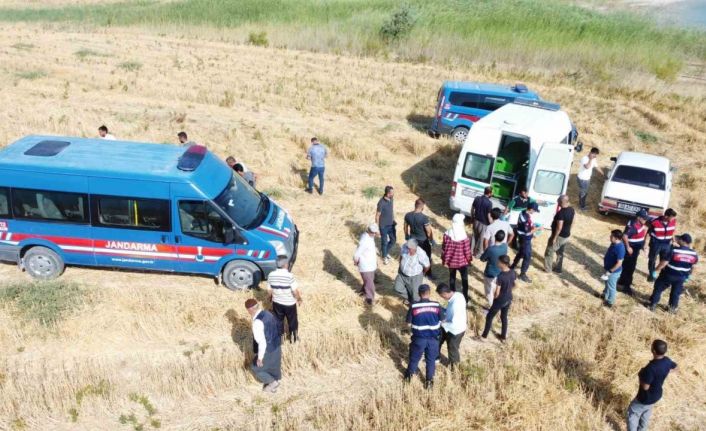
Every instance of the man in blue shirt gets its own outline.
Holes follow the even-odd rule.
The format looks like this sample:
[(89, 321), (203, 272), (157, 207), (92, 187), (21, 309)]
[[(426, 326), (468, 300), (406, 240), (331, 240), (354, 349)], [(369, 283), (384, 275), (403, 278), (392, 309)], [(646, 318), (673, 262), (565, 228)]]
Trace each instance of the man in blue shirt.
[(514, 270), (518, 263), (522, 260), (521, 269), (519, 279), (526, 283), (531, 283), (532, 281), (527, 275), (532, 255), (532, 242), (536, 229), (531, 218), (532, 214), (539, 211), (537, 202), (530, 202), (525, 210), (522, 211), (518, 217), (516, 228), (519, 246), (518, 251), (510, 268)]
[(677, 364), (669, 358), (665, 356), (667, 351), (667, 342), (658, 339), (653, 341), (651, 349), (654, 358), (643, 368), (639, 371), (639, 386), (637, 395), (634, 400), (630, 403), (627, 413), (627, 427), (628, 431), (647, 431), (650, 418), (654, 404), (660, 400), (662, 396), (662, 386), (670, 371), (677, 368)]
[(306, 190), (309, 194), (313, 192), (313, 185), (314, 177), (318, 175), (319, 183), (318, 191), (320, 195), (323, 194), (324, 188), (324, 182), (325, 160), (327, 156), (327, 150), (325, 146), (319, 142), (319, 140), (314, 136), (311, 140), (311, 145), (307, 152), (307, 159), (311, 161), (311, 168), (308, 177), (308, 186)]
[(409, 382), (412, 376), (417, 373), (419, 361), (424, 353), (426, 366), (426, 373), (425, 388), (430, 389), (433, 385), (433, 379), (435, 372), (435, 362), (439, 354), (439, 341), (441, 321), (444, 317), (444, 312), (439, 303), (430, 300), (430, 286), (423, 284), (417, 289), (421, 300), (411, 303), (407, 316), (407, 321), (411, 326), (412, 336), (411, 338), (408, 367), (405, 373), (405, 381)]
[(496, 282), (496, 278), (501, 272), (498, 262), (500, 257), (507, 254), (508, 250), (507, 244), (505, 241), (505, 231), (497, 231), (495, 237), (495, 244), (487, 248), (480, 257), (480, 261), (487, 262), (486, 267), (483, 274), (484, 278), (484, 289), (489, 305), (490, 308), (494, 302)]
[(656, 278), (654, 285), (649, 307), (653, 312), (660, 300), (662, 292), (671, 286), (669, 301), (669, 312), (676, 313), (678, 308), (680, 296), (683, 288), (683, 284), (689, 279), (693, 266), (697, 264), (698, 260), (698, 255), (696, 251), (690, 247), (692, 242), (692, 238), (690, 234), (686, 233), (676, 237), (677, 247), (672, 247), (665, 257), (659, 264), (651, 276)]
[(606, 272), (601, 278), (605, 283), (605, 287), (601, 296), (604, 301), (604, 305), (609, 308), (614, 305), (617, 289), (617, 283), (622, 271), (622, 263), (626, 253), (623, 241), (623, 232), (618, 229), (611, 231), (610, 240), (611, 244), (608, 248), (604, 257), (603, 267)]

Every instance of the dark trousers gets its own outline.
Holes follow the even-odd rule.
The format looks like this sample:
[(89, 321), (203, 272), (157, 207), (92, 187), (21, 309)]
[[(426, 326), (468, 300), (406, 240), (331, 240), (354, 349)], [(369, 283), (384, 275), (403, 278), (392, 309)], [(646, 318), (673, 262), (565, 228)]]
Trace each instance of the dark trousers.
[(512, 268), (516, 267), (520, 260), (522, 260), (521, 270), (521, 274), (526, 274), (530, 264), (532, 256), (532, 244), (531, 237), (521, 236), (518, 240), (519, 249), (516, 255), (512, 264)]
[(419, 247), (423, 250), (424, 250), (428, 257), (429, 257), (430, 265), (430, 270), (425, 274), (429, 277), (432, 276), (431, 266), (432, 258), (432, 247), (431, 243), (429, 239), (425, 239), (424, 241), (419, 241)]
[(417, 373), (419, 361), (421, 360), (422, 354), (424, 354), (426, 366), (426, 381), (432, 381), (435, 373), (435, 362), (439, 354), (439, 340), (434, 337), (413, 337), (410, 344), (409, 361), (408, 367), (405, 374), (406, 377), (410, 377)]
[(627, 290), (630, 289), (633, 282), (633, 275), (635, 271), (638, 258), (641, 250), (644, 244), (643, 241), (639, 243), (631, 243), (630, 246), (632, 249), (632, 254), (630, 255), (626, 253), (622, 265), (622, 271), (618, 284), (622, 286)]
[(658, 262), (658, 260), (666, 259), (666, 256), (670, 249), (671, 241), (666, 241), (662, 242), (651, 239), (649, 244), (648, 263), (648, 271), (650, 276), (655, 269)]
[(297, 305), (283, 305), (275, 302), (273, 305), (273, 315), (279, 320), (281, 333), (284, 333), (284, 322), (286, 317), (288, 330), (287, 334), (291, 342), (297, 341), (298, 336), (297, 334), (298, 326)]
[(263, 358), (263, 363), (262, 367), (257, 366), (257, 357), (255, 357), (252, 366), (251, 364), (251, 369), (257, 380), (266, 385), (271, 383), (277, 380), (281, 380), (281, 348), (279, 346), (271, 351), (267, 350)]
[(680, 296), (682, 292), (684, 282), (686, 277), (679, 275), (667, 275), (662, 272), (654, 283), (653, 292), (650, 299), (652, 307), (658, 304), (660, 300), (662, 292), (671, 286), (668, 306), (675, 309), (678, 308)]
[(452, 367), (460, 362), (460, 345), (465, 332), (460, 333), (455, 335), (442, 329), (441, 340), (439, 344), (439, 355), (440, 357), (441, 348), (445, 342), (447, 344), (449, 363)]
[(449, 268), (449, 285), (452, 291), (456, 291), (456, 274), (458, 270), (461, 278), (462, 291), (463, 295), (468, 303), (468, 293), (469, 289), (468, 276), (468, 265), (460, 268)]
[(324, 189), (324, 177), (325, 167), (314, 167), (312, 166), (309, 172), (308, 179), (308, 189), (313, 190), (314, 177), (318, 176), (319, 182), (319, 193), (323, 193)]
[(387, 226), (380, 226), (380, 233), (381, 237), (380, 241), (381, 247), (381, 254), (383, 258), (388, 257), (389, 250), (396, 244), (396, 230), (395, 225), (391, 225)]
[(508, 327), (508, 317), (511, 301), (507, 302), (503, 304), (499, 304), (498, 301), (494, 301), (486, 317), (485, 327), (482, 335), (483, 339), (487, 337), (491, 329), (493, 320), (496, 314), (500, 311), (500, 316), (502, 325), (501, 334), (501, 339), (506, 339)]

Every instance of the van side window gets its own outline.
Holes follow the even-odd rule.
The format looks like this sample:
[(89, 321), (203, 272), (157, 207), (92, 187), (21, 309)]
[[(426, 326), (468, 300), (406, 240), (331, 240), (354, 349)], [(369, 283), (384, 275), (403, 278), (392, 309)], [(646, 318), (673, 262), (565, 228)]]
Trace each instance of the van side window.
[(494, 111), (507, 104), (512, 102), (514, 100), (511, 98), (496, 96), (483, 96), (480, 101), (479, 105), (479, 109), (490, 111)]
[(169, 212), (169, 201), (165, 200), (149, 199), (140, 199), (120, 197), (93, 197), (96, 202), (97, 212), (96, 225), (100, 226), (111, 227), (167, 231), (171, 231)]
[(225, 243), (225, 230), (233, 228), (210, 203), (202, 201), (179, 201), (179, 212), (181, 232), (186, 235), (195, 237), (214, 242)]
[(88, 214), (88, 200), (87, 195), (83, 194), (39, 190), (19, 189), (12, 189), (13, 207), (15, 217), (20, 219), (41, 220), (55, 221), (77, 223), (88, 223), (89, 219)]
[(468, 93), (452, 92), (449, 97), (449, 101), (452, 105), (465, 107), (468, 108), (478, 108), (478, 104), (481, 97), (477, 94)]
[(9, 194), (9, 190), (6, 188), (0, 188), (0, 217), (6, 218), (10, 217)]

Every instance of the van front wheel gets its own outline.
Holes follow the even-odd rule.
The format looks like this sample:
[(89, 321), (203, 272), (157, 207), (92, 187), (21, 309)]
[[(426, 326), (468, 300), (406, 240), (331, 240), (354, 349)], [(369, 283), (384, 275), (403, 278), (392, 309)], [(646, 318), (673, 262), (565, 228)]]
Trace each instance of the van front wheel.
[(23, 257), (24, 268), (33, 278), (41, 280), (49, 280), (54, 279), (61, 275), (65, 266), (62, 258), (55, 252), (48, 248), (39, 246), (35, 246), (28, 250)]
[(465, 127), (461, 126), (459, 126), (454, 129), (451, 134), (452, 138), (459, 144), (464, 144), (466, 139), (468, 135), (469, 129)]
[(254, 264), (248, 261), (237, 260), (228, 263), (224, 268), (222, 277), (224, 285), (231, 290), (238, 291), (256, 287), (261, 280), (262, 274), (258, 267)]

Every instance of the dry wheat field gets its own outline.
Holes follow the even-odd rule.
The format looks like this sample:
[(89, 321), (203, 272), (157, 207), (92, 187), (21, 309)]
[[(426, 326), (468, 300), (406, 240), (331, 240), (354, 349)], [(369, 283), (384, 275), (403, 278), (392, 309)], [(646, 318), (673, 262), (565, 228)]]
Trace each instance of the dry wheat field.
[[(635, 299), (619, 294), (615, 308), (606, 310), (592, 294), (601, 290), (601, 264), (610, 229), (621, 227), (625, 219), (591, 212), (578, 214), (562, 277), (544, 274), (533, 264), (531, 285), (519, 283), (511, 313), (509, 343), (473, 341), (482, 322), (480, 266), (474, 261), (471, 282), (474, 306), (462, 346), (463, 366), (454, 372), (439, 367), (434, 390), (424, 391), (419, 380), (405, 387), (401, 380), (409, 339), (403, 319), (405, 308), (391, 288), (396, 266), (382, 266), (377, 276), (379, 301), (368, 310), (356, 293), (360, 283), (351, 257), (363, 226), (372, 220), (378, 193), (385, 184), (395, 185), (398, 222), (419, 195), (426, 199), (437, 237), (450, 225), (447, 197), (458, 148), (449, 141), (427, 138), (423, 129), (434, 108), (436, 92), (444, 79), (527, 83), (547, 99), (561, 103), (578, 126), (584, 144), (601, 148), (600, 166), (608, 167), (608, 158), (630, 148), (670, 155), (678, 170), (672, 204), (679, 213), (679, 230), (692, 232), (699, 252), (705, 253), (706, 209), (701, 190), (706, 160), (706, 107), (703, 88), (693, 81), (660, 86), (636, 78), (631, 86), (576, 82), (566, 75), (488, 66), (446, 67), (247, 46), (216, 33), (192, 35), (136, 29), (75, 29), (59, 25), (0, 24), (0, 146), (31, 133), (92, 136), (104, 122), (119, 139), (174, 143), (180, 129), (222, 157), (232, 153), (260, 175), (259, 185), (291, 212), (301, 231), (300, 252), (294, 271), (302, 286), (301, 343), (284, 346), (284, 380), (278, 393), (266, 396), (246, 368), (251, 346), (249, 319), (242, 303), (251, 296), (264, 299), (263, 291), (232, 293), (209, 278), (68, 267), (62, 279), (81, 290), (80, 305), (52, 326), (22, 317), (12, 301), (0, 305), (0, 430), (371, 430), (623, 430), (625, 409), (637, 390), (637, 371), (650, 359), (649, 344), (656, 336), (665, 339), (681, 371), (670, 376), (653, 417), (653, 430), (700, 430), (706, 428), (706, 288), (703, 264), (689, 282), (679, 314), (651, 313), (640, 304), (651, 291), (643, 258), (639, 261)], [(313, 134), (330, 147), (325, 196), (303, 193), (304, 149)], [(30, 280), (13, 265), (0, 264), (0, 282), (26, 284)], [(599, 177), (593, 181), (590, 198), (595, 204), (603, 180)], [(543, 250), (543, 240), (535, 243), (536, 263)], [(573, 177), (569, 193), (577, 196)]]

